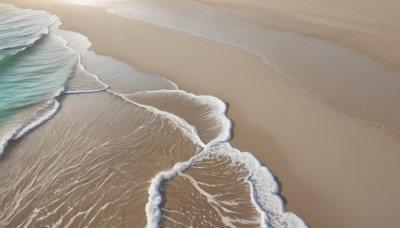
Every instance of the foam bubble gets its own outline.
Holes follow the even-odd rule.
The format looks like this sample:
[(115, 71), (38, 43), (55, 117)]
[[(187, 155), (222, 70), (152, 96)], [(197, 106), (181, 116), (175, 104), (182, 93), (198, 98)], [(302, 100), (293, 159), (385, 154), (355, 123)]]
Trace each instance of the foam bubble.
[[(259, 160), (249, 153), (240, 151), (233, 148), (227, 142), (230, 138), (231, 123), (225, 114), (226, 110), (226, 105), (217, 98), (210, 96), (203, 97), (194, 95), (183, 91), (157, 91), (153, 92), (144, 92), (136, 94), (124, 95), (119, 95), (135, 104), (158, 113), (166, 117), (180, 126), (192, 130), (187, 132), (192, 138), (195, 141), (205, 149), (202, 152), (197, 154), (187, 161), (175, 164), (171, 170), (160, 172), (152, 179), (148, 191), (149, 195), (148, 202), (146, 205), (147, 227), (151, 228), (158, 227), (162, 218), (160, 206), (163, 200), (160, 188), (163, 182), (180, 174), (208, 155), (225, 156), (229, 157), (233, 165), (241, 165), (245, 167), (249, 174), (246, 180), (250, 187), (251, 192), (249, 197), (259, 214), (263, 227), (307, 227), (307, 224), (299, 217), (293, 213), (287, 212), (279, 195), (279, 188), (272, 174), (266, 167), (261, 164)], [(200, 138), (195, 127), (191, 125), (181, 116), (174, 115), (183, 113), (172, 109), (170, 113), (156, 108), (156, 107), (139, 104), (134, 100), (147, 101), (139, 98), (145, 94), (158, 95), (164, 99), (169, 99), (168, 94), (174, 94), (187, 97), (204, 102), (209, 102), (209, 106), (215, 108), (208, 114), (223, 123), (224, 130), (206, 145)], [(176, 97), (169, 97), (176, 102)], [(224, 222), (229, 225), (229, 221), (225, 219)], [(167, 110), (170, 106), (162, 106)]]

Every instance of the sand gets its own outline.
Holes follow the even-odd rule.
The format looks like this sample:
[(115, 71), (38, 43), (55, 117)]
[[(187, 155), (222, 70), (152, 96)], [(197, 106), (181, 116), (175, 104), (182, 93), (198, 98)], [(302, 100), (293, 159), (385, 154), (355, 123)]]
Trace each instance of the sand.
[[(400, 170), (400, 142), (378, 127), (358, 121), (348, 116), (321, 105), (317, 99), (306, 94), (299, 87), (285, 79), (255, 56), (235, 47), (142, 22), (131, 20), (107, 13), (100, 9), (56, 3), (13, 1), (1, 1), (13, 3), (20, 7), (45, 9), (61, 17), (63, 23), (62, 28), (79, 32), (89, 37), (96, 52), (123, 60), (141, 71), (160, 75), (174, 82), (182, 89), (198, 94), (208, 94), (218, 97), (230, 104), (228, 116), (235, 122), (233, 145), (243, 151), (251, 152), (272, 170), (282, 184), (281, 195), (287, 199), (287, 208), (302, 217), (313, 227), (395, 227), (400, 226), (395, 213), (400, 200), (397, 194), (400, 190), (400, 182), (397, 175)], [(349, 46), (353, 41), (347, 35), (340, 38)], [(392, 51), (382, 51), (388, 60), (393, 58)], [(311, 26), (307, 29), (315, 32), (315, 28)], [(370, 46), (372, 50), (380, 47)]]
[(241, 16), (252, 22), (275, 28), (330, 40), (375, 58), (384, 64), (400, 72), (400, 62), (399, 58), (400, 48), (400, 37), (398, 36), (400, 29), (397, 23), (400, 18), (398, 11), (400, 7), (400, 2), (389, 0), (373, 1), (375, 0), (339, 0), (335, 1), (323, 0), (295, 0), (297, 1), (285, 0), (278, 1), (272, 0), (252, 0), (248, 1), (234, 0), (198, 0), (200, 2), (224, 8), (230, 11), (240, 11)]
[[(145, 208), (148, 197), (149, 180), (163, 170), (168, 170), (177, 162), (186, 161), (201, 149), (196, 145), (169, 121), (159, 118), (159, 114), (144, 109), (108, 92), (85, 94), (72, 94), (61, 97), (62, 107), (55, 117), (21, 140), (11, 142), (0, 162), (0, 192), (0, 227), (47, 227), (86, 227), (144, 227), (147, 223)], [(154, 138), (159, 139), (160, 144), (154, 143)]]

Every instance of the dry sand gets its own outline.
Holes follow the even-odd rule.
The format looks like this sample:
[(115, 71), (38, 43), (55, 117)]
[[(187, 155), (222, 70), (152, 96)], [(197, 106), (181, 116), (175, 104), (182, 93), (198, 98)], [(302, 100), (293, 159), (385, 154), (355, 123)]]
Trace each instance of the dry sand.
[[(138, 70), (163, 76), (179, 85), (182, 89), (198, 94), (209, 94), (219, 97), (230, 104), (228, 116), (235, 122), (233, 145), (241, 150), (252, 152), (268, 167), (272, 170), (282, 184), (282, 194), (287, 200), (288, 209), (303, 217), (312, 227), (398, 227), (400, 223), (397, 218), (396, 211), (400, 202), (397, 195), (400, 190), (400, 165), (400, 142), (378, 127), (361, 122), (323, 106), (314, 98), (304, 93), (302, 89), (283, 78), (272, 69), (261, 62), (259, 58), (238, 48), (176, 31), (106, 13), (100, 9), (56, 3), (49, 3), (22, 1), (5, 1), (27, 8), (45, 9), (61, 17), (63, 24), (62, 28), (79, 32), (87, 36), (93, 44), (92, 49), (98, 53), (115, 57), (135, 66)], [(347, 44), (354, 42), (351, 35), (347, 34), (340, 38)], [(392, 51), (383, 52), (384, 57), (395, 62)], [(309, 13), (304, 17), (311, 17), (315, 14)], [(311, 24), (306, 31), (313, 31)], [(380, 48), (371, 45), (371, 50)]]

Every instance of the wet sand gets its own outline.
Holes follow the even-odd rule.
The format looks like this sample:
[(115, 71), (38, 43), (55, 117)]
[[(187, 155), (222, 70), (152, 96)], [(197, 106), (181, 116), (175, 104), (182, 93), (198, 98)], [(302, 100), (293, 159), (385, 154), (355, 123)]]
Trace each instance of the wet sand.
[(382, 63), (400, 72), (400, 62), (399, 58), (400, 44), (400, 40), (399, 35), (400, 29), (396, 22), (400, 19), (398, 12), (400, 5), (398, 1), (384, 0), (380, 1), (368, 0), (340, 0), (336, 1), (322, 0), (301, 0), (295, 1), (285, 0), (281, 1), (267, 0), (252, 0), (248, 1), (234, 0), (197, 0), (200, 2), (220, 7), (229, 11), (240, 12), (242, 19), (245, 18), (251, 22), (287, 31), (291, 31), (309, 36), (317, 37), (329, 40), (360, 52), (379, 60)]
[(61, 97), (62, 108), (55, 117), (20, 140), (11, 142), (0, 162), (1, 175), (0, 182), (0, 226), (25, 227), (43, 227), (47, 226), (58, 227), (108, 227), (112, 226), (123, 227), (144, 227), (146, 223), (145, 207), (148, 197), (149, 180), (162, 170), (168, 170), (177, 162), (184, 162), (202, 149), (176, 127), (174, 123), (154, 112), (144, 109), (108, 92), (87, 94), (69, 95)]
[(300, 88), (283, 78), (253, 55), (234, 47), (145, 23), (130, 20), (106, 13), (102, 10), (85, 7), (53, 4), (26, 3), (10, 1), (21, 7), (44, 8), (61, 17), (63, 22), (62, 28), (76, 31), (88, 36), (96, 52), (118, 58), (134, 66), (141, 71), (161, 75), (174, 82), (182, 89), (198, 94), (209, 94), (219, 97), (230, 104), (228, 116), (235, 122), (233, 145), (242, 150), (251, 152), (273, 171), (283, 185), (282, 194), (287, 200), (287, 208), (301, 216), (313, 227), (394, 227), (399, 225), (395, 213), (399, 200), (396, 196), (400, 188), (399, 177), (400, 143), (378, 127), (366, 124), (322, 106), (316, 99), (304, 93)]

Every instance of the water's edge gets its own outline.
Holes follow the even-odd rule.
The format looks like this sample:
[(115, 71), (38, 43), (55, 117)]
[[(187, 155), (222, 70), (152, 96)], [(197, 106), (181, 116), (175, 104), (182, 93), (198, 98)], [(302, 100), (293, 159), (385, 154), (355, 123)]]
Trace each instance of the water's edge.
[[(199, 145), (204, 148), (203, 152), (193, 157), (188, 162), (176, 164), (171, 170), (160, 173), (151, 180), (151, 185), (149, 189), (149, 200), (146, 209), (147, 220), (149, 227), (158, 227), (161, 219), (160, 204), (162, 197), (160, 191), (161, 182), (174, 177), (179, 173), (190, 167), (196, 160), (208, 153), (223, 153), (229, 156), (233, 159), (243, 163), (249, 170), (248, 182), (252, 191), (251, 198), (263, 221), (263, 226), (268, 227), (269, 221), (268, 214), (271, 210), (274, 214), (279, 214), (291, 224), (301, 227), (307, 227), (303, 220), (291, 213), (287, 213), (281, 199), (278, 194), (278, 187), (270, 171), (265, 167), (253, 156), (249, 153), (242, 153), (232, 148), (226, 142), (230, 141), (232, 124), (226, 115), (226, 110), (227, 106), (220, 100), (214, 97), (210, 97), (216, 104), (216, 115), (220, 115), (220, 119), (224, 120), (224, 129), (220, 136), (206, 144), (201, 140), (194, 126), (190, 125), (183, 119), (173, 114), (161, 111), (156, 108), (133, 102), (119, 93), (108, 90), (109, 92), (121, 97), (134, 104), (141, 107), (166, 116), (172, 121), (177, 123), (177, 125), (189, 130), (188, 131), (195, 139)], [(49, 111), (28, 121), (28, 124), (24, 125), (16, 132), (11, 135), (8, 140), (23, 139), (23, 136), (43, 124), (54, 116), (57, 112), (62, 104), (58, 99), (60, 95), (64, 94), (101, 92), (107, 90), (109, 86), (103, 82), (94, 74), (88, 73), (94, 80), (98, 82), (102, 88), (95, 89), (73, 90), (69, 90), (65, 88), (53, 97)], [(72, 50), (77, 52), (80, 56), (78, 66), (79, 70), (85, 71), (85, 68), (91, 70), (83, 64), (81, 66), (81, 61), (85, 61), (80, 52), (70, 47), (68, 41), (64, 45)], [(68, 37), (63, 37), (60, 33), (68, 32), (56, 28), (53, 32), (64, 40), (68, 40)], [(77, 33), (72, 32), (75, 36), (79, 36), (82, 42), (86, 42), (85, 37)], [(181, 91), (186, 96), (197, 96)], [(266, 183), (261, 183), (265, 178), (271, 182)], [(257, 179), (260, 172), (262, 175), (261, 180)], [(278, 211), (272, 210), (274, 208), (278, 208)], [(271, 202), (274, 206), (269, 206)], [(5, 147), (7, 142), (2, 145)], [(271, 190), (270, 185), (274, 186)]]
[[(239, 48), (259, 57), (265, 64), (271, 67), (285, 78), (302, 88), (304, 92), (318, 100), (320, 104), (335, 111), (343, 113), (357, 120), (381, 128), (395, 138), (400, 139), (400, 128), (396, 121), (400, 108), (395, 98), (400, 96), (400, 76), (396, 73), (369, 57), (331, 42), (288, 32), (262, 29), (257, 25), (241, 22), (232, 18), (226, 18), (218, 15), (218, 9), (198, 2), (187, 2), (177, 0), (169, 3), (161, 0), (157, 4), (147, 3), (135, 3), (129, 4), (122, 1), (121, 5), (116, 4), (115, 7), (107, 3), (80, 3), (73, 1), (69, 2), (107, 9), (108, 13), (144, 22), (219, 42)], [(237, 23), (237, 28), (246, 28), (238, 35), (231, 31)], [(211, 21), (219, 21), (219, 23), (210, 24), (209, 28), (203, 25)], [(258, 30), (263, 30), (259, 38), (255, 38)], [(317, 67), (326, 64), (327, 62), (331, 63), (331, 67)], [(177, 16), (181, 20), (171, 20), (172, 16)], [(323, 76), (313, 80), (310, 76)], [(376, 113), (376, 107), (383, 107)], [(196, 15), (203, 20), (196, 20)], [(248, 37), (253, 41), (246, 42)], [(186, 14), (182, 9), (188, 9)], [(337, 58), (343, 55), (347, 58)], [(336, 71), (330, 71), (332, 66)], [(182, 8), (176, 7), (177, 3)]]

